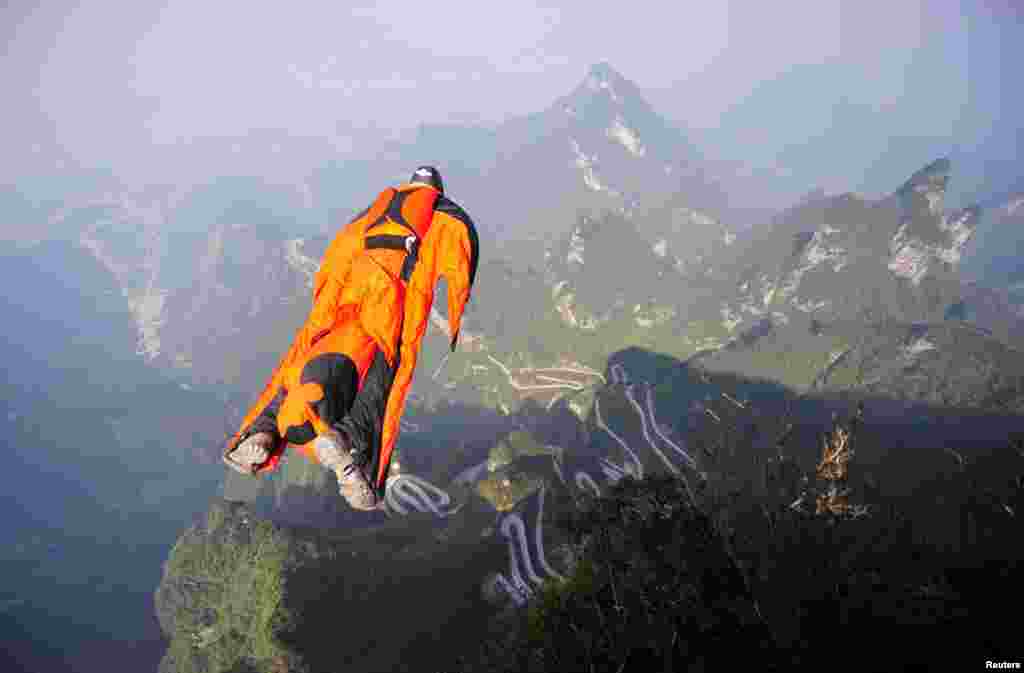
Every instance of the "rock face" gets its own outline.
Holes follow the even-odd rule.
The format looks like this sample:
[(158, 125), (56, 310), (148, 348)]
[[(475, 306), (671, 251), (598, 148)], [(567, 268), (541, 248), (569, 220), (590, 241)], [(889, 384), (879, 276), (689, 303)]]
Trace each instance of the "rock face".
[[(803, 392), (826, 388), (881, 393), (878, 381), (892, 379), (884, 393), (939, 403), (939, 389), (962, 390), (950, 368), (931, 372), (925, 385), (922, 373), (943, 358), (954, 358), (971, 371), (967, 379), (991, 379), (988, 364), (973, 368), (969, 363), (985, 361), (986, 333), (1012, 348), (1020, 324), (1008, 297), (999, 303), (962, 284), (958, 266), (981, 216), (977, 207), (949, 213), (941, 208), (951, 169), (949, 161), (937, 160), (914, 174), (891, 196), (872, 202), (853, 194), (807, 199), (778, 217), (770, 228), (721, 252), (711, 261), (712, 273), (689, 278), (693, 300), (682, 310), (694, 326), (696, 317), (721, 328), (722, 335), (703, 360), (709, 370), (769, 379)], [(959, 346), (945, 339), (919, 341), (909, 350), (887, 345), (908, 330), (924, 327), (933, 335), (945, 334), (944, 320), (960, 321)], [(898, 376), (867, 374), (868, 370), (899, 372)], [(915, 384), (905, 374), (917, 366)], [(971, 329), (972, 321), (985, 329)]]
[[(580, 216), (569, 233), (545, 252), (546, 283), (551, 287), (551, 299), (562, 321), (569, 327), (585, 330), (597, 330), (610, 321), (630, 312), (635, 306), (658, 294), (667, 294), (658, 268), (664, 266), (645, 240), (641, 238), (633, 222), (623, 217), (607, 216), (599, 218)], [(617, 272), (629, 268), (629, 275)]]
[(723, 294), (724, 307), (741, 322), (754, 322), (767, 315), (778, 321), (802, 320), (805, 315), (824, 321), (893, 319), (908, 322), (941, 321), (949, 305), (957, 301), (960, 292), (959, 261), (980, 219), (978, 207), (946, 214), (941, 207), (951, 168), (948, 161), (940, 160), (926, 166), (889, 197), (873, 202), (852, 194), (804, 202), (778, 217), (771, 228), (741, 246), (735, 258), (722, 257), (721, 276), (736, 283), (733, 298)]
[(738, 240), (735, 232), (723, 221), (706, 212), (691, 207), (689, 200), (684, 194), (674, 196), (667, 204), (637, 216), (637, 228), (651, 245), (654, 254), (668, 262), (670, 267), (688, 279), (707, 275), (710, 271), (708, 267)]
[(896, 195), (900, 202), (901, 211), (900, 226), (890, 242), (891, 257), (888, 267), (896, 276), (910, 280), (914, 286), (919, 286), (923, 278), (939, 268), (948, 272), (959, 265), (965, 247), (977, 228), (980, 217), (980, 208), (974, 207), (947, 214), (943, 210), (945, 189), (950, 177), (951, 163), (943, 158), (928, 165), (909, 179)]
[(310, 205), (302, 203), (292, 188), (271, 185), (255, 178), (220, 178), (201, 186), (176, 188), (154, 187), (115, 191), (90, 199), (70, 199), (49, 217), (51, 226), (74, 230), (77, 239), (118, 281), (120, 292), (134, 316), (138, 333), (137, 351), (155, 364), (188, 368), (194, 364), (214, 371), (217, 357), (204, 357), (202, 350), (223, 349), (218, 339), (234, 335), (231, 329), (245, 328), (246, 319), (267, 318), (262, 309), (281, 311), (281, 305), (294, 302), (307, 283), (311, 271), (310, 238), (289, 240), (286, 231), (297, 229), (295, 220), (311, 217)]
[[(411, 517), (358, 533), (273, 524), (245, 505), (223, 501), (212, 504), (207, 520), (185, 531), (170, 554), (155, 601), (159, 622), (170, 643), (160, 669), (162, 673), (248, 671), (272, 672), (418, 670), (429, 648), (418, 637), (461, 619), (464, 623), (477, 619), (486, 605), (477, 585), (501, 549), (479, 545), (480, 510), (466, 509), (457, 525), (445, 525), (445, 521)], [(405, 610), (412, 595), (422, 610)]]
[[(241, 505), (224, 502), (213, 504), (205, 522), (187, 530), (177, 542), (164, 569), (164, 578), (155, 596), (156, 613), (162, 629), (171, 644), (160, 666), (161, 672), (229, 670), (233, 666), (245, 663), (267, 671), (284, 664), (287, 670), (302, 670), (301, 657), (282, 642), (276, 624), (288, 622), (287, 608), (282, 603), (285, 562), (293, 563), (297, 549), (290, 535), (267, 521), (260, 519)], [(314, 546), (307, 552), (313, 556), (326, 552)]]
[[(175, 214), (174, 203), (152, 202), (145, 209), (133, 201), (110, 204), (85, 227), (79, 242), (116, 276), (135, 319), (138, 332), (138, 352), (157, 365), (191, 371), (196, 383), (235, 382), (250, 369), (242, 363), (265, 362), (258, 375), (265, 375), (265, 367), (271, 367), (279, 347), (274, 338), (286, 339), (307, 309), (312, 276), (318, 266), (325, 238), (285, 239), (276, 227), (233, 222), (211, 223), (201, 231), (172, 231), (167, 220)], [(255, 380), (245, 380), (246, 384), (259, 385)], [(243, 333), (257, 338), (238, 338)]]

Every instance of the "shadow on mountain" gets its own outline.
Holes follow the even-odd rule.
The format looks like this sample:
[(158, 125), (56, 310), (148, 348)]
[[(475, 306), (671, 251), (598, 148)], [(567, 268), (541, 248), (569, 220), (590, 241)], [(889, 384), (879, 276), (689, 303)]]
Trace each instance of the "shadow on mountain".
[(441, 670), (451, 662), (452, 651), (448, 649), (454, 635), (463, 646), (479, 639), (494, 610), (481, 593), (481, 580), (506, 560), (507, 550), (497, 539), (481, 540), (481, 531), (493, 522), (493, 514), (476, 501), (473, 511), (444, 526), (427, 515), (415, 515), (406, 520), (395, 521), (339, 544), (339, 557), (308, 566), (295, 576), (289, 586), (291, 599), (302, 615), (291, 635), (281, 639), (304, 657), (311, 670), (408, 671)]
[[(448, 518), (417, 512), (392, 518), (336, 517), (327, 528), (298, 524), (299, 510), (273, 524), (239, 503), (214, 503), (207, 520), (178, 540), (156, 600), (165, 632), (176, 634), (161, 670), (225, 671), (245, 661), (256, 671), (566, 670), (566, 662), (593, 660), (615, 663), (611, 670), (653, 670), (667, 660), (699, 670), (731, 652), (758, 650), (767, 669), (795, 670), (834, 661), (837, 646), (846, 662), (877, 669), (879, 652), (888, 651), (886, 666), (1010, 656), (1011, 629), (991, 609), (991, 599), (1019, 581), (1020, 548), (1010, 542), (1021, 506), (1024, 469), (1022, 417), (847, 395), (802, 394), (773, 382), (704, 370), (699, 359), (686, 362), (640, 349), (625, 349), (612, 356), (599, 398), (604, 419), (638, 448), (648, 424), (627, 423), (632, 406), (613, 403), (617, 396), (651, 392), (660, 431), (690, 450), (706, 480), (687, 468), (680, 471), (697, 494), (700, 513), (653, 453), (644, 455), (645, 479), (625, 478), (590, 503), (551, 490), (551, 508), (562, 507), (556, 522), (579, 536), (570, 548), (569, 585), (542, 595), (524, 611), (496, 609), (486, 596), (487, 578), (509, 563), (509, 548), (494, 532), (496, 508), (452, 480), (494, 456), (493, 447), (527, 433), (534, 447), (558, 440), (568, 453), (596, 457), (607, 446), (594, 425), (594, 406), (583, 420), (556, 404), (551, 411), (530, 403), (511, 418), (458, 404), (415, 418), (429, 430), (408, 435), (401, 460), (449, 491), (463, 509)], [(846, 520), (799, 511), (791, 505), (814, 484), (823, 438), (860, 403), (865, 407), (850, 466), (851, 500), (869, 505), (869, 516)], [(539, 468), (539, 457), (528, 446), (507, 456), (512, 465)], [(610, 530), (611, 546), (601, 551), (580, 541)], [(483, 643), (495, 644), (485, 662), (465, 663)], [(621, 593), (606, 593), (609, 567)], [(519, 652), (539, 653), (526, 669)], [(329, 483), (320, 497), (335, 497)], [(853, 652), (864, 641), (877, 646)]]
[[(627, 370), (631, 381), (649, 384), (655, 388), (658, 406), (673, 409), (668, 421), (681, 432), (685, 431), (682, 419), (692, 402), (724, 401), (723, 392), (752, 410), (745, 431), (762, 434), (755, 418), (780, 418), (789, 412), (796, 424), (795, 444), (816, 445), (815, 439), (829, 427), (834, 414), (846, 415), (858, 403), (864, 403), (867, 424), (876, 430), (879, 442), (886, 451), (900, 449), (913, 450), (919, 447), (951, 448), (969, 453), (1001, 445), (1012, 433), (1024, 430), (1024, 414), (1013, 411), (1024, 398), (1024, 388), (1014, 373), (989, 372), (989, 376), (1002, 382), (1001, 387), (994, 387), (972, 408), (939, 405), (914, 398), (912, 389), (903, 397), (880, 396), (857, 390), (795, 390), (774, 381), (705, 367), (699, 354), (684, 362), (669, 356), (629, 347), (611, 356), (605, 375), (610, 381), (614, 366), (621, 365)], [(951, 381), (946, 384), (954, 388), (958, 382)]]
[[(699, 358), (686, 362), (638, 349), (625, 349), (609, 359), (608, 377), (617, 363), (628, 370), (633, 381), (646, 381), (656, 390), (657, 408), (678, 410), (666, 416), (708, 474), (708, 490), (749, 578), (788, 665), (826, 665), (837, 637), (846, 643), (873, 642), (877, 647), (863, 653), (862, 665), (877, 666), (877, 651), (899, 652), (891, 662), (974, 661), (1011, 654), (1012, 633), (987, 607), (992, 598), (1020, 581), (1019, 567), (1023, 549), (1014, 532), (1024, 499), (1024, 415), (1001, 410), (1019, 407), (1024, 390), (1010, 387), (973, 410), (849, 392), (803, 394), (773, 382), (703, 369)], [(856, 432), (848, 485), (855, 497), (873, 509), (867, 518), (836, 523), (829, 517), (800, 517), (791, 506), (815, 481), (815, 468), (822, 456), (823, 440), (839, 421), (850, 417), (863, 404), (863, 423)]]

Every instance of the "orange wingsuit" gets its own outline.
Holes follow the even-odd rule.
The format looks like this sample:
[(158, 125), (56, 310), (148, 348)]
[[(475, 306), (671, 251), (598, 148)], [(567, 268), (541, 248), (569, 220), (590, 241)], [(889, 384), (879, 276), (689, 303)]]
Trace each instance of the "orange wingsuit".
[(311, 441), (330, 427), (345, 429), (356, 449), (364, 450), (370, 463), (363, 469), (372, 485), (382, 494), (406, 398), (432, 306), (436, 281), (443, 275), (448, 285), (448, 314), (453, 352), (477, 270), (479, 244), (475, 228), (467, 213), (432, 185), (409, 183), (382, 191), (370, 207), (350, 222), (329, 245), (314, 280), (312, 311), (229, 444), (227, 453), (253, 433), (267, 430), (278, 439), (268, 461), (256, 468), (257, 474), (276, 469), (287, 443), (298, 447), (308, 459), (317, 462)]

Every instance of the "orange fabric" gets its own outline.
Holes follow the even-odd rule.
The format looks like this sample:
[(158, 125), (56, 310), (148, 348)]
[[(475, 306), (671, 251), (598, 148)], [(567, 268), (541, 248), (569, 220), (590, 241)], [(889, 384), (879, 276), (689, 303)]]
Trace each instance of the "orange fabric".
[(320, 266), (315, 276), (313, 298), (315, 303), (320, 292), (331, 277), (342, 283), (348, 276), (351, 264), (358, 255), (364, 251), (364, 232), (367, 226), (382, 216), (395, 193), (394, 189), (387, 189), (381, 192), (365, 213), (351, 221), (332, 241), (326, 250)]
[(383, 190), (364, 214), (352, 220), (330, 243), (314, 279), (312, 310), (304, 325), (298, 330), (291, 346), (273, 372), (264, 389), (243, 420), (240, 429), (230, 441), (236, 445), (244, 432), (268, 404), (273, 400), (284, 385), (284, 376), (292, 369), (308, 360), (305, 356), (316, 342), (332, 328), (343, 310), (340, 300), (343, 283), (347, 280), (352, 262), (364, 249), (364, 231), (368, 224), (381, 216), (394, 194), (394, 189)]
[[(472, 254), (467, 224), (433, 208), (439, 193), (430, 186), (406, 185), (383, 191), (365, 213), (348, 224), (330, 244), (314, 280), (313, 306), (310, 314), (231, 441), (235, 445), (260, 413), (273, 401), (283, 387), (288, 393), (278, 412), (278, 430), (283, 437), (290, 426), (311, 422), (318, 435), (324, 430), (311, 405), (324, 395), (319, 386), (298, 383), (304, 365), (315, 356), (329, 352), (344, 353), (354, 361), (361, 385), (378, 348), (393, 367), (397, 356), (400, 362), (388, 397), (383, 423), (377, 487), (383, 486), (398, 433), (400, 420), (433, 303), (434, 288), (440, 275), (448, 282), (448, 305), (454, 348), (463, 313), (470, 294)], [(365, 236), (383, 234), (410, 235), (406, 225), (420, 238), (419, 259), (407, 284), (399, 278), (406, 252), (386, 249), (365, 249)], [(393, 198), (407, 191), (397, 221), (391, 217)], [(310, 443), (299, 448), (309, 459), (316, 460)], [(259, 471), (274, 469), (278, 456)]]
[(400, 193), (411, 192), (402, 204), (401, 215), (405, 222), (410, 225), (420, 239), (424, 237), (432, 224), (433, 206), (439, 194), (435, 189), (418, 185), (404, 185), (395, 190)]
[(271, 375), (263, 390), (244, 418), (238, 431), (231, 440), (232, 445), (241, 440), (245, 431), (274, 399), (282, 387), (288, 388), (286, 378), (297, 371), (301, 371), (301, 367), (307, 360), (306, 355), (317, 341), (328, 333), (334, 325), (336, 317), (341, 313), (345, 313), (340, 304), (341, 284), (329, 276), (316, 290), (317, 294), (312, 310), (305, 324), (298, 330), (291, 346)]
[[(323, 389), (318, 383), (308, 383), (292, 388), (280, 407), (278, 414), (278, 423), (279, 429), (295, 425), (301, 425), (308, 421), (312, 423), (318, 434), (324, 430), (323, 425), (313, 410), (312, 404), (322, 399), (324, 395)], [(315, 459), (315, 454), (310, 443), (299, 446), (300, 450), (308, 457)]]

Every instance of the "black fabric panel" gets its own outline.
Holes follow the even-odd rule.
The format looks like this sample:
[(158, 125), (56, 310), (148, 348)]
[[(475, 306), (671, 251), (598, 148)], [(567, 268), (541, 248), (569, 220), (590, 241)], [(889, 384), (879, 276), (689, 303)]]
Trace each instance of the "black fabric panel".
[[(324, 397), (313, 405), (318, 416), (328, 425), (337, 425), (350, 408), (358, 387), (358, 375), (355, 365), (348, 356), (338, 353), (325, 353), (314, 358), (305, 365), (300, 375), (300, 383), (317, 383), (324, 389)], [(288, 442), (295, 444), (304, 444), (310, 442), (317, 436), (312, 423), (308, 422), (287, 428), (285, 436)]]
[(398, 365), (396, 357), (395, 368), (390, 368), (382, 352), (378, 351), (366, 375), (363, 387), (356, 399), (349, 413), (340, 423), (340, 427), (352, 440), (353, 456), (357, 463), (361, 464), (371, 483), (375, 481), (380, 459), (379, 449), (381, 444), (384, 418), (386, 407)]
[(298, 445), (305, 444), (315, 439), (316, 435), (313, 424), (308, 421), (299, 426), (291, 426), (286, 429), (285, 439), (290, 443)]
[(473, 286), (479, 262), (479, 238), (475, 225), (465, 210), (449, 198), (441, 194), (435, 203), (435, 211), (442, 212), (462, 222), (466, 227), (471, 248), (470, 275), (469, 281), (471, 287)]
[(313, 405), (316, 413), (325, 424), (335, 426), (348, 414), (358, 389), (358, 374), (355, 364), (347, 355), (339, 353), (325, 353), (315, 357), (304, 366), (300, 375), (300, 384), (313, 383), (319, 384), (323, 389), (324, 397)]

